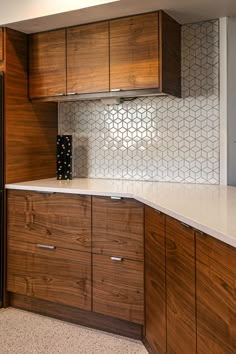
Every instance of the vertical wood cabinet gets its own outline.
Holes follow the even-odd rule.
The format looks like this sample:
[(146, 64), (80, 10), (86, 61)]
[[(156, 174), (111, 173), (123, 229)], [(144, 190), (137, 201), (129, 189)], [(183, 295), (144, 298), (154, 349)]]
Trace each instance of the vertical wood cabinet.
[(154, 13), (128, 17), (110, 21), (110, 89), (129, 90), (135, 89), (154, 88), (159, 87), (160, 83), (159, 68), (159, 41), (158, 24), (159, 12)]
[(196, 310), (195, 295), (195, 237), (194, 230), (190, 227), (168, 216), (166, 218), (166, 285), (167, 307), (167, 353), (192, 354), (196, 353), (196, 318), (195, 314)]
[(153, 353), (161, 354), (166, 353), (166, 282), (165, 278), (166, 274), (165, 259), (165, 250), (166, 246), (165, 233), (165, 215), (157, 210), (145, 206), (145, 337)]
[(35, 98), (51, 96), (58, 96), (66, 94), (66, 42), (65, 29), (61, 29), (53, 31), (40, 33), (30, 35), (29, 48), (29, 94), (31, 98)]
[(93, 263), (93, 311), (103, 314), (111, 315), (132, 322), (143, 324), (144, 318), (144, 266), (143, 262), (144, 244), (144, 229), (143, 225), (144, 219), (144, 211), (142, 203), (131, 199), (126, 198), (92, 197), (92, 241)]
[(226, 244), (207, 235), (197, 233), (196, 238), (196, 288), (197, 310), (197, 343), (198, 353), (217, 354), (229, 354), (236, 353), (236, 253), (234, 248)]
[(109, 22), (102, 22), (88, 25), (79, 26), (67, 29), (67, 93), (70, 94), (78, 93), (99, 92), (109, 91)]
[(3, 28), (0, 28), (0, 60), (1, 62), (4, 58), (4, 54), (3, 56), (4, 50), (4, 41), (3, 37), (4, 35)]

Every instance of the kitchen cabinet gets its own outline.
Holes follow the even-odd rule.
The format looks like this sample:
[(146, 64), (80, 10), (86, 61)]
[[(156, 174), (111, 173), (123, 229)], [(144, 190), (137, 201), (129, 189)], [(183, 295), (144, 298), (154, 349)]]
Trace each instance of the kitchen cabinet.
[(144, 242), (143, 238), (144, 228), (144, 211), (143, 204), (133, 199), (112, 197), (92, 197), (92, 252), (95, 253), (111, 256), (115, 256), (142, 261), (144, 256)]
[(193, 229), (187, 225), (167, 216), (166, 219), (166, 289), (167, 311), (167, 353), (191, 354), (196, 353), (196, 303), (195, 298), (196, 294), (195, 283), (195, 234)]
[(46, 244), (37, 244), (28, 242), (13, 241), (9, 236), (8, 243), (7, 290), (11, 292), (46, 300), (87, 310), (91, 310), (91, 253), (81, 252), (68, 249), (64, 249), (56, 246), (56, 243)]
[(14, 191), (8, 191), (8, 219), (7, 228), (8, 232), (7, 243), (7, 291), (76, 307), (91, 311), (91, 197), (56, 193), (43, 193), (27, 191)]
[[(163, 93), (180, 96), (181, 68), (181, 36), (180, 25), (163, 11), (156, 12), (133, 16), (96, 23), (83, 25), (65, 29), (30, 35), (30, 97), (48, 100), (75, 100), (81, 98), (98, 98), (110, 96), (127, 96), (135, 97), (139, 95), (158, 94)], [(155, 91), (147, 91), (151, 88)], [(82, 94), (92, 94), (87, 96)]]
[(93, 311), (136, 323), (143, 324), (144, 318), (144, 292), (143, 279), (144, 277), (143, 262), (134, 261), (124, 258), (113, 257), (95, 254), (93, 254)]
[(29, 46), (29, 95), (31, 98), (35, 98), (51, 96), (60, 96), (66, 94), (66, 44), (65, 29), (60, 29), (58, 30), (34, 34), (30, 35)]
[(4, 48), (4, 40), (3, 36), (4, 36), (3, 28), (0, 28), (0, 60), (1, 62), (4, 58), (4, 54), (3, 56), (4, 52), (3, 54)]
[(166, 353), (166, 278), (165, 253), (166, 249), (165, 226), (165, 215), (157, 210), (156, 210), (145, 205), (145, 337), (153, 353)]
[(236, 265), (235, 248), (228, 245), (207, 235), (197, 233), (196, 238), (196, 291), (197, 311), (197, 343), (198, 353), (204, 353), (213, 354), (217, 353), (226, 354), (236, 353)]
[(109, 197), (92, 197), (92, 237), (93, 267), (93, 311), (104, 314), (109, 315), (135, 323), (143, 324), (144, 318), (144, 229), (143, 225), (144, 219), (144, 214), (143, 205), (139, 202), (129, 198)]
[(8, 193), (8, 237), (13, 241), (25, 241), (23, 242), (54, 244), (58, 247), (91, 252), (91, 196), (57, 193), (42, 193), (30, 191), (10, 191)]
[(128, 17), (110, 21), (110, 87), (111, 91), (116, 89), (123, 90), (129, 90), (151, 88), (159, 87), (160, 83), (159, 64), (159, 35), (158, 31), (159, 17), (159, 12), (154, 13)]
[(73, 93), (104, 92), (109, 91), (109, 22), (104, 22), (74, 27), (67, 29), (67, 93), (69, 94)]

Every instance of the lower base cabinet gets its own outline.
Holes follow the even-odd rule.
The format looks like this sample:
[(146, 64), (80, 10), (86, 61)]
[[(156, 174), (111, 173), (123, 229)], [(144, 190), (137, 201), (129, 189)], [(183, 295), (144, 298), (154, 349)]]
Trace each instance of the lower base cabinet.
[(209, 236), (204, 235), (197, 235), (196, 242), (196, 288), (197, 310), (197, 343), (198, 353), (203, 354), (231, 354), (236, 353), (236, 249)]
[(99, 313), (115, 317), (132, 322), (140, 324), (143, 324), (144, 320), (144, 275), (143, 262), (136, 261), (125, 259), (120, 259), (115, 256), (116, 260), (112, 260), (110, 256), (108, 256), (93, 254), (93, 311)]
[(91, 254), (89, 253), (57, 248), (45, 248), (49, 246), (20, 242), (9, 242), (8, 247), (7, 290), (11, 292), (46, 300), (87, 310), (91, 310)]

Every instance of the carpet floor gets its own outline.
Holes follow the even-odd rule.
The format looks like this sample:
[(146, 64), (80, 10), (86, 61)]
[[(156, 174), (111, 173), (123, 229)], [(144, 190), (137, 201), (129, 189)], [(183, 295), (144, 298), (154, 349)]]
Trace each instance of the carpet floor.
[(0, 309), (0, 354), (90, 354), (148, 354), (142, 343), (139, 341), (76, 325), (20, 310), (12, 308)]

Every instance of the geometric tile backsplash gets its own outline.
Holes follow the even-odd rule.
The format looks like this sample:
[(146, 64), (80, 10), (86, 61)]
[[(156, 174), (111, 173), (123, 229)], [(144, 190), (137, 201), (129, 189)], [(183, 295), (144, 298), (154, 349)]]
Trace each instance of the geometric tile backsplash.
[(176, 98), (171, 96), (161, 97), (147, 97), (127, 100), (118, 105), (107, 106), (98, 101), (65, 102), (59, 104), (59, 134), (71, 134), (73, 138), (73, 177), (105, 178), (178, 182), (218, 184), (220, 173), (220, 145), (219, 88), (219, 28), (218, 20), (204, 22), (186, 25), (182, 26), (182, 98)]

